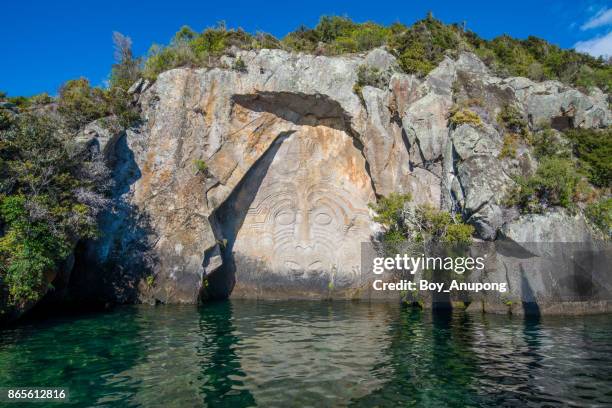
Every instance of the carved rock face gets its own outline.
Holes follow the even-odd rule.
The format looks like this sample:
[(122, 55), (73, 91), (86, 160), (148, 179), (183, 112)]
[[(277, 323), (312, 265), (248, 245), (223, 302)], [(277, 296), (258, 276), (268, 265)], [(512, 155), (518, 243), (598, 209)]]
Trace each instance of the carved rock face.
[(343, 131), (322, 126), (301, 126), (298, 131), (283, 141), (261, 182), (236, 237), (233, 252), (236, 260), (237, 284), (241, 282), (240, 275), (255, 264), (264, 272), (283, 277), (285, 282), (312, 280), (322, 284), (343, 287), (351, 285), (359, 277), (360, 243), (370, 239), (371, 231), (367, 204), (375, 198), (361, 153), (352, 144), (352, 139)]

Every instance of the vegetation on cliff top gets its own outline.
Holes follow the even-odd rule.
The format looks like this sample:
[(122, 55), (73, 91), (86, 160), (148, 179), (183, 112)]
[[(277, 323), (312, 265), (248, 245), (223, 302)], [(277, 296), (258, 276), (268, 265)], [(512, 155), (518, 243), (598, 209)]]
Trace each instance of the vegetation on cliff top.
[(461, 51), (475, 52), (498, 76), (522, 76), (537, 80), (554, 79), (586, 89), (595, 85), (606, 91), (612, 90), (612, 67), (607, 61), (571, 50), (565, 50), (536, 37), (520, 40), (504, 35), (488, 41), (458, 24), (445, 24), (430, 15), (410, 26), (398, 23), (385, 26), (371, 22), (357, 23), (345, 17), (333, 16), (323, 16), (313, 29), (303, 25), (280, 40), (267, 33), (250, 34), (240, 29), (227, 29), (224, 24), (197, 33), (188, 27), (180, 28), (168, 46), (153, 45), (144, 61), (143, 76), (153, 79), (161, 72), (175, 67), (184, 66), (206, 67), (218, 65), (220, 56), (229, 52), (232, 47), (247, 49), (277, 48), (320, 55), (336, 55), (366, 51), (384, 45), (396, 56), (401, 67), (405, 72), (425, 75), (441, 62), (446, 55), (452, 56)]

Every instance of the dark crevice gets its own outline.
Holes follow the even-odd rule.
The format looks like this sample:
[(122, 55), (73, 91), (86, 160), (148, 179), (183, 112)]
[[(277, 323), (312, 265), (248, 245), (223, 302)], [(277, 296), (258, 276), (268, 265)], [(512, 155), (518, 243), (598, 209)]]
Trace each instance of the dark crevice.
[(273, 160), (282, 144), (294, 131), (287, 131), (279, 134), (270, 146), (250, 168), (223, 203), (209, 216), (209, 221), (218, 242), (224, 242), (220, 247), (223, 264), (208, 277), (208, 286), (203, 289), (202, 298), (211, 299), (221, 299), (229, 296), (235, 284), (235, 275), (236, 271), (233, 253), (233, 249), (236, 237), (243, 223), (249, 208)]

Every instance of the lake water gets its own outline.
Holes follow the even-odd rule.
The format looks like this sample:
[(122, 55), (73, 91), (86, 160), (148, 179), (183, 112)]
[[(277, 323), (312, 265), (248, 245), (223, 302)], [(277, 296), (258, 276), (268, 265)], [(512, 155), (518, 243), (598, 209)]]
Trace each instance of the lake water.
[(532, 406), (612, 406), (612, 316), (522, 318), (507, 316), (431, 313), (402, 308), (397, 305), (338, 302), (266, 302), (228, 301), (201, 306), (139, 306), (118, 308), (110, 312), (26, 322), (18, 326), (0, 331), (0, 387), (19, 386), (65, 387), (69, 389), (71, 406), (241, 407), (254, 406), (302, 407), (353, 406), (357, 407)]

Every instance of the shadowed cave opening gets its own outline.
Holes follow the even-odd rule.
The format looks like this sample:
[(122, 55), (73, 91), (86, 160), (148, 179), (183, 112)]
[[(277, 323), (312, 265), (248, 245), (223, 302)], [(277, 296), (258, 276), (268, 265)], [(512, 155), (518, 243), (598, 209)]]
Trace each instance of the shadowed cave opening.
[(210, 217), (212, 227), (218, 240), (226, 243), (221, 248), (221, 253), (223, 265), (208, 277), (207, 296), (214, 299), (223, 299), (230, 295), (235, 285), (236, 279), (236, 267), (233, 254), (233, 250), (238, 232), (242, 226), (247, 212), (257, 193), (266, 173), (281, 145), (293, 132), (286, 132), (280, 134), (267, 150), (250, 169), (225, 201)]

